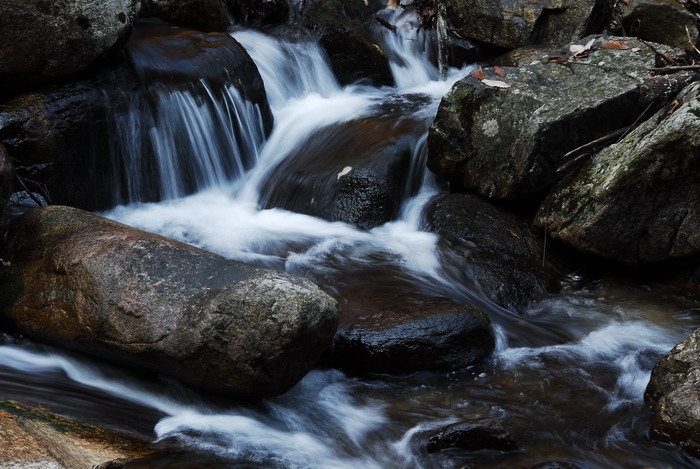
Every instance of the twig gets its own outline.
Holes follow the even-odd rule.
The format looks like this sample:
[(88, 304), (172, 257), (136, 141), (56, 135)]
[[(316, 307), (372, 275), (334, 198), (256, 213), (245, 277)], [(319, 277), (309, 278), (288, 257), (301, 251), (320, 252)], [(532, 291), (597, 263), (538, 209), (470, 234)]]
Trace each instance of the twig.
[(673, 73), (677, 71), (690, 70), (700, 70), (700, 64), (695, 64), (691, 65), (681, 65), (675, 66), (657, 67), (647, 69), (651, 72), (660, 73)]
[(379, 24), (388, 29), (394, 33), (398, 32), (397, 31), (397, 27), (378, 16), (377, 15), (376, 19), (379, 23)]
[(567, 170), (576, 163), (591, 150), (600, 145), (609, 143), (616, 140), (620, 137), (625, 135), (633, 126), (628, 126), (609, 133), (597, 139), (580, 146), (563, 155), (563, 159), (574, 158), (565, 163), (554, 172), (561, 173)]
[(698, 55), (700, 55), (700, 51), (693, 42), (691, 38), (690, 32), (688, 27), (686, 24), (685, 28), (687, 36), (688, 42)]

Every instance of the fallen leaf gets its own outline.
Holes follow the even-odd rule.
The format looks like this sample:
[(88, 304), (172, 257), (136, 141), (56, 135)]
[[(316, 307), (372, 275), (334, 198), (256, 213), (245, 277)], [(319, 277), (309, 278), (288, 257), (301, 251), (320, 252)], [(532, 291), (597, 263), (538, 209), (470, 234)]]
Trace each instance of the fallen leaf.
[(495, 74), (503, 78), (507, 77), (506, 76), (506, 73), (504, 69), (502, 67), (498, 66), (493, 66)]
[(557, 57), (559, 56), (555, 57), (551, 57), (547, 59), (547, 63), (553, 63), (568, 64), (567, 60), (562, 57)]
[(572, 57), (580, 56), (591, 49), (596, 39), (594, 38), (584, 45), (573, 44), (569, 46), (570, 53), (572, 54)]
[(484, 79), (480, 81), (486, 85), (492, 87), (504, 88), (508, 88), (512, 86), (512, 84), (497, 80)]
[(666, 112), (666, 115), (670, 115), (672, 114), (680, 107), (681, 103), (679, 100), (674, 100), (669, 108)]
[(629, 47), (623, 43), (619, 41), (607, 41), (603, 44), (603, 48), (605, 49), (620, 50), (624, 50), (629, 49)]
[(471, 72), (471, 76), (481, 81), (484, 80), (485, 76), (482, 68), (480, 67)]
[(509, 228), (508, 231), (508, 232), (512, 237), (519, 238), (519, 236), (513, 229)]

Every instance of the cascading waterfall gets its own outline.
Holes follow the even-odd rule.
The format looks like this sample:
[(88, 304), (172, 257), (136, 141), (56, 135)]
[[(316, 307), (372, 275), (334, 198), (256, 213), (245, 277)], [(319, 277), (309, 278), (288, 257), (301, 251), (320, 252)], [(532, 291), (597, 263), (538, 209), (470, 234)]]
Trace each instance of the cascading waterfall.
[[(500, 336), (496, 354), (486, 362), (452, 374), (420, 373), (402, 377), (378, 376), (362, 381), (335, 370), (313, 371), (290, 392), (253, 408), (221, 403), (168, 382), (144, 381), (73, 355), (4, 338), (0, 346), (0, 378), (19, 398), (31, 387), (33, 396), (51, 407), (54, 389), (76, 388), (71, 395), (111, 395), (143, 425), (150, 425), (158, 440), (174, 441), (191, 451), (223, 457), (233, 465), (294, 468), (404, 468), (459, 467), (477, 462), (480, 467), (528, 467), (537, 461), (555, 459), (585, 468), (694, 467), (683, 455), (658, 450), (646, 441), (647, 418), (640, 398), (654, 362), (698, 324), (682, 303), (617, 286), (600, 284), (580, 289), (572, 278), (567, 292), (532, 305), (523, 317), (494, 306), (478, 292), (478, 279), (467, 285), (447, 256), (441, 257), (437, 236), (422, 229), (422, 209), (441, 188), (424, 172), (425, 136), (418, 135), (410, 181), (421, 189), (408, 194), (397, 219), (370, 231), (278, 209), (259, 210), (260, 186), (275, 166), (319, 129), (381, 112), (381, 104), (418, 93), (424, 97), (411, 116), (427, 124), (436, 111), (439, 99), (466, 70), (450, 70), (444, 82), (422, 46), (406, 30), (397, 34), (385, 29), (382, 47), (392, 59), (397, 88), (338, 87), (319, 45), (307, 38), (289, 42), (250, 30), (232, 33), (248, 50), (261, 71), (276, 123), (266, 142), (259, 111), (228, 88), (217, 92), (198, 82), (199, 92), (158, 90), (154, 104), (134, 103), (119, 116), (114, 151), (138, 155), (146, 146), (157, 154), (156, 167), (162, 186), (160, 203), (135, 203), (114, 208), (106, 215), (126, 223), (188, 242), (232, 258), (302, 273), (331, 289), (334, 283), (355, 285), (365, 277), (480, 306), (489, 312)], [(428, 455), (424, 449), (427, 431), (462, 418), (507, 417), (510, 429), (525, 449), (506, 461), (501, 454), (480, 452), (475, 455)], [(142, 180), (125, 169), (138, 163), (137, 156), (118, 171), (128, 188), (124, 201), (139, 201)], [(198, 167), (182, 167), (176, 155), (184, 152)], [(393, 12), (395, 22), (411, 21)]]

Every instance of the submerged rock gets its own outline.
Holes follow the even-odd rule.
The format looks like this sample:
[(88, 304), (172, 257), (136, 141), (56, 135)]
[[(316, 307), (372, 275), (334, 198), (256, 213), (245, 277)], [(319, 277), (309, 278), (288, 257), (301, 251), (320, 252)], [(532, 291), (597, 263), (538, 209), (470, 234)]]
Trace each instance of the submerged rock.
[(640, 40), (628, 38), (619, 39), (622, 49), (605, 49), (608, 40), (601, 38), (587, 38), (579, 44), (582, 50), (592, 39), (591, 48), (579, 58), (568, 58), (568, 63), (538, 63), (518, 68), (501, 69), (502, 77), (489, 68), (483, 81), (472, 76), (462, 79), (444, 96), (430, 131), (428, 141), (428, 168), (455, 185), (491, 198), (517, 200), (548, 189), (557, 178), (556, 170), (564, 163), (563, 155), (569, 151), (613, 131), (631, 124), (640, 117), (646, 106), (638, 106), (638, 88), (647, 76), (647, 69), (655, 65), (655, 53)]
[(430, 453), (452, 448), (468, 451), (493, 450), (506, 452), (518, 450), (520, 446), (498, 421), (484, 419), (480, 419), (455, 423), (439, 429), (428, 441), (427, 448)]
[(610, 19), (610, 5), (605, 0), (548, 0), (544, 1), (524, 0), (447, 0), (448, 18), (453, 28), (463, 36), (489, 44), (511, 49), (532, 44), (561, 44), (576, 40), (586, 35), (601, 32)]
[[(548, 291), (558, 290), (561, 275), (553, 248), (547, 253), (543, 252), (544, 234), (533, 228), (529, 219), (517, 215), (512, 211), (475, 196), (459, 194), (438, 196), (427, 208), (427, 220), (429, 228), (441, 236), (440, 246), (444, 265), (462, 272), (466, 284), (477, 283), (491, 300), (503, 307), (518, 311), (531, 300)], [(543, 257), (546, 262), (543, 266)]]
[(405, 123), (399, 126), (394, 119), (366, 118), (323, 128), (310, 136), (272, 171), (262, 190), (261, 201), (266, 208), (277, 207), (296, 212), (320, 217), (332, 221), (341, 221), (367, 229), (382, 225), (395, 217), (410, 185), (409, 176), (412, 150), (416, 139), (411, 135), (418, 132), (416, 123)]
[(700, 84), (693, 84), (677, 97), (677, 102), (660, 111), (617, 143), (603, 150), (575, 175), (561, 182), (541, 205), (536, 221), (541, 227), (546, 225), (550, 234), (583, 251), (630, 264), (657, 261), (700, 253)]
[(651, 437), (657, 440), (676, 444), (696, 457), (700, 457), (700, 328), (685, 340), (672, 349), (653, 369), (650, 381), (645, 393), (645, 401), (651, 408), (653, 415)]
[(29, 337), (109, 360), (169, 375), (195, 387), (242, 399), (257, 399), (285, 392), (307, 373), (330, 345), (338, 320), (338, 303), (308, 280), (280, 272), (251, 267), (187, 245), (72, 208), (52, 206), (33, 210), (16, 220), (10, 229), (8, 258), (13, 264), (11, 278), (0, 286), (4, 317)]
[(201, 31), (226, 31), (230, 24), (228, 12), (224, 0), (142, 0), (142, 6), (140, 12), (140, 17), (155, 17), (172, 24), (195, 29)]
[(0, 16), (2, 23), (0, 30), (0, 100), (13, 94), (49, 83), (84, 70), (112, 49), (119, 46), (131, 31), (140, 4), (139, 0), (113, 0), (96, 2), (91, 0), (69, 0), (61, 2), (48, 2), (40, 0), (6, 0), (0, 3)]
[(334, 73), (341, 85), (346, 85), (362, 80), (375, 85), (394, 85), (394, 81), (389, 65), (389, 61), (375, 38), (376, 34), (371, 26), (374, 22), (374, 8), (362, 0), (314, 0), (304, 3), (299, 14), (299, 23), (318, 34), (320, 43), (327, 53)]
[(446, 299), (415, 295), (408, 295), (398, 304), (390, 307), (367, 311), (354, 319), (349, 326), (337, 333), (333, 349), (333, 363), (342, 368), (355, 371), (381, 373), (410, 373), (421, 370), (440, 371), (450, 371), (464, 368), (487, 357), (494, 349), (494, 338), (487, 315), (477, 308), (457, 304)]

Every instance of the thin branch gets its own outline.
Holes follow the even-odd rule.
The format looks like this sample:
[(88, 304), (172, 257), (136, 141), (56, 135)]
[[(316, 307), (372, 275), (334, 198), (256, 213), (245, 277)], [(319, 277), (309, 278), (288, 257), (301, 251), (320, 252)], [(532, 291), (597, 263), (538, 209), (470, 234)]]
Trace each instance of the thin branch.
[(675, 66), (657, 67), (647, 69), (651, 72), (660, 73), (673, 73), (678, 71), (689, 70), (700, 70), (700, 64), (695, 64), (691, 65), (683, 65)]

